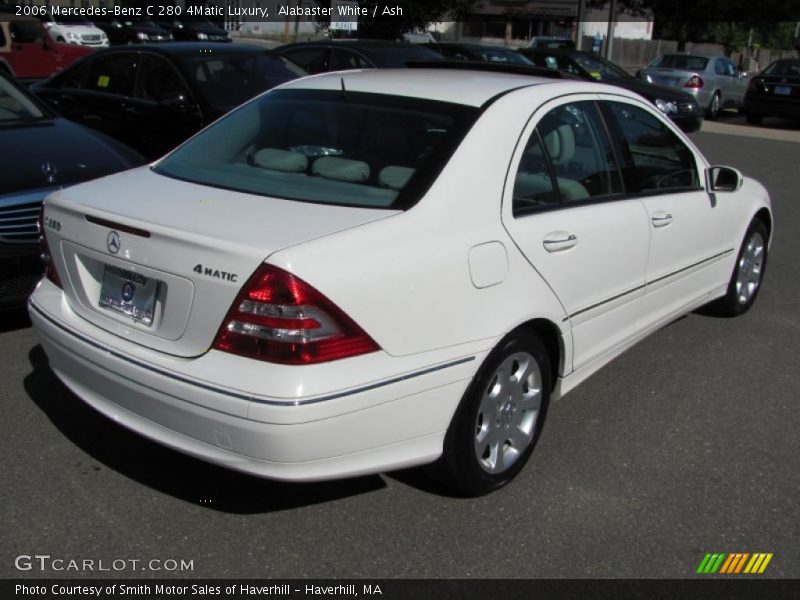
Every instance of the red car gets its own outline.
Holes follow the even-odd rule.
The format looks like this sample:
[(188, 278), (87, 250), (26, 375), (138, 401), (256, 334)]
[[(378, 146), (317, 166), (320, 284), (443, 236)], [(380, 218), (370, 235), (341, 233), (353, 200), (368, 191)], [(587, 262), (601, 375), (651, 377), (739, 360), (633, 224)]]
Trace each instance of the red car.
[(93, 51), (92, 48), (55, 42), (49, 35), (40, 21), (27, 17), (20, 17), (13, 14), (0, 13), (0, 70), (4, 70), (20, 80), (35, 80), (48, 78)]

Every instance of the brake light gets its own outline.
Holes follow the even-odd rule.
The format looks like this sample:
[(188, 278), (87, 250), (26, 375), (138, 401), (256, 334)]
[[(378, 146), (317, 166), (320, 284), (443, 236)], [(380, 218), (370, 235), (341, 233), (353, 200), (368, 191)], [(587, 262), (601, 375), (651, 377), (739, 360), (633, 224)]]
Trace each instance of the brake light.
[(348, 316), (323, 295), (308, 284), (291, 274), (274, 266), (263, 264), (251, 277), (237, 296), (220, 329), (213, 345), (215, 349), (247, 357), (276, 363), (296, 365), (321, 363), (359, 355), (379, 350), (379, 346)]
[(686, 88), (695, 89), (699, 89), (703, 88), (704, 84), (702, 78), (694, 74), (686, 83), (684, 86)]
[(40, 255), (44, 268), (45, 277), (60, 288), (63, 288), (60, 278), (53, 262), (46, 236), (44, 222), (44, 204), (40, 211), (38, 220)]

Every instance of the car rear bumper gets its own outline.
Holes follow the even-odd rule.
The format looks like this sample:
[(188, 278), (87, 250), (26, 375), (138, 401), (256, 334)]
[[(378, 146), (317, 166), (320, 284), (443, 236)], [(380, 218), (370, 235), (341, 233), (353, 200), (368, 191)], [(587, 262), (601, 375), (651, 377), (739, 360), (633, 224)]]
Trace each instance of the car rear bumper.
[(38, 247), (12, 248), (14, 255), (10, 256), (6, 255), (0, 246), (0, 309), (22, 307), (35, 288), (42, 276), (42, 265)]
[[(362, 475), (434, 461), (441, 454), (444, 435), (458, 404), (482, 357), (466, 357), (419, 371), (319, 398), (309, 398), (291, 403), (266, 401), (241, 391), (218, 388), (132, 357), (118, 348), (110, 349), (80, 330), (80, 317), (75, 316), (56, 287), (46, 281), (32, 298), (28, 309), (33, 323), (38, 330), (51, 367), (68, 388), (89, 405), (121, 425), (173, 449), (219, 465), (259, 476), (284, 480), (308, 481)], [(183, 362), (215, 360), (212, 350), (201, 357)], [(260, 363), (243, 358), (245, 368), (258, 368)]]

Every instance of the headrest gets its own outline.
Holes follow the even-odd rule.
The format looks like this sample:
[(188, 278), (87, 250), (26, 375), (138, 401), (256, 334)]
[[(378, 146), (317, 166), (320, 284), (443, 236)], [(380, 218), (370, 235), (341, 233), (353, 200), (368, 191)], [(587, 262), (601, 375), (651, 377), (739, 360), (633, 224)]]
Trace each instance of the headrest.
[(362, 161), (348, 159), (336, 157), (321, 157), (314, 162), (312, 168), (312, 174), (327, 178), (342, 181), (358, 183), (366, 181), (370, 175), (370, 169), (368, 164)]
[(265, 169), (267, 169), (284, 172), (304, 172), (308, 164), (308, 159), (302, 154), (285, 150), (270, 148), (265, 148), (256, 152), (252, 158), (254, 164)]

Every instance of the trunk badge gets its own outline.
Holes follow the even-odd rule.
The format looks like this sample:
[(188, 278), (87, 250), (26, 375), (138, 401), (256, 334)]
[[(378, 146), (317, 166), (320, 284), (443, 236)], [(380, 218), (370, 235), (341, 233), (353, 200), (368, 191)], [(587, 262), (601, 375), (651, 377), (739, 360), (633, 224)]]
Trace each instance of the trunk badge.
[(121, 248), (121, 244), (120, 240), (119, 235), (116, 231), (111, 231), (107, 237), (107, 247), (110, 253), (117, 254)]

